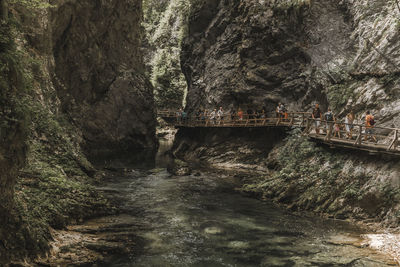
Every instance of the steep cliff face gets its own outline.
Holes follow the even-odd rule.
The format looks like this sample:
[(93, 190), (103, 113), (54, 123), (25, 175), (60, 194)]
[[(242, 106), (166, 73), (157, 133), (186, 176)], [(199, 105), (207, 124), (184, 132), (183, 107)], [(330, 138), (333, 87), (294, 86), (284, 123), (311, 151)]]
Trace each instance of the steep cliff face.
[(140, 148), (155, 148), (154, 132), (155, 122), (152, 87), (148, 80), (144, 76), (144, 67), (140, 50), (140, 44), (142, 35), (140, 25), (142, 16), (141, 1), (62, 1), (52, 12), (51, 28), (52, 32), (52, 52), (54, 53), (56, 78), (54, 80), (63, 110), (69, 113), (82, 131), (85, 141), (84, 148), (92, 154), (98, 150), (103, 151), (130, 150)]
[(322, 88), (310, 83), (310, 67), (311, 58), (304, 49), (304, 12), (308, 9), (307, 5), (290, 8), (282, 7), (266, 1), (199, 1), (194, 7), (190, 19), (189, 36), (184, 45), (182, 60), (183, 71), (187, 78), (189, 85), (187, 102), (189, 110), (193, 110), (198, 107), (211, 108), (222, 105), (225, 109), (243, 107), (259, 108), (265, 106), (272, 110), (277, 102), (283, 100), (287, 103), (291, 103), (292, 108), (299, 108), (308, 104), (316, 98), (325, 103), (325, 96), (321, 94)]
[(14, 259), (17, 265), (28, 256), (34, 256), (49, 249), (48, 243), (52, 238), (49, 228), (60, 229), (71, 223), (93, 216), (104, 214), (113, 210), (108, 203), (93, 187), (93, 183), (102, 177), (87, 159), (87, 155), (94, 157), (100, 153), (128, 151), (130, 155), (138, 154), (144, 149), (154, 150), (156, 146), (152, 86), (144, 76), (140, 48), (141, 1), (60, 1), (52, 5), (47, 1), (1, 1), (0, 4), (2, 16), (0, 46), (1, 103), (0, 184), (0, 266)]
[[(272, 113), (277, 102), (283, 102), (293, 111), (309, 111), (314, 102), (319, 102), (325, 110), (329, 105), (340, 118), (352, 108), (360, 119), (366, 110), (372, 110), (379, 125), (399, 127), (398, 91), (400, 78), (398, 70), (400, 57), (398, 52), (399, 40), (398, 22), (399, 12), (394, 1), (330, 1), (326, 0), (302, 1), (270, 1), (266, 0), (234, 1), (220, 1), (203, 0), (194, 1), (189, 21), (189, 37), (184, 41), (182, 57), (182, 68), (188, 82), (187, 111), (192, 112), (200, 108), (214, 108), (221, 105), (225, 110), (267, 107)], [(265, 141), (260, 141), (249, 134), (235, 138), (227, 138), (223, 132), (215, 132), (205, 140), (193, 134), (188, 139), (179, 135), (175, 145), (175, 154), (181, 157), (199, 157), (213, 165), (257, 169), (264, 173), (247, 185), (244, 189), (289, 205), (294, 209), (309, 209), (339, 217), (374, 218), (397, 226), (400, 203), (398, 167), (398, 160), (336, 150), (323, 149), (307, 141), (296, 132), (288, 132), (279, 138), (264, 133)], [(272, 150), (265, 143), (273, 142), (276, 147)]]
[(12, 215), (14, 188), (16, 177), (19, 169), (25, 161), (27, 147), (26, 144), (27, 134), (26, 115), (24, 112), (20, 98), (24, 94), (25, 88), (23, 81), (23, 75), (20, 71), (20, 65), (18, 62), (19, 58), (13, 38), (12, 27), (6, 22), (4, 17), (1, 17), (0, 34), (2, 37), (0, 41), (0, 106), (1, 104), (0, 113), (1, 122), (0, 127), (0, 226), (0, 264), (6, 257), (3, 248), (7, 247), (7, 241), (10, 237), (10, 226), (14, 223)]
[(325, 109), (329, 104), (338, 114), (353, 108), (356, 113), (364, 112), (366, 108), (373, 109), (386, 124), (395, 123), (398, 119), (397, 100), (395, 96), (397, 91), (399, 56), (397, 52), (398, 44), (398, 11), (394, 1), (329, 1), (325, 0), (307, 1), (254, 1), (195, 1), (190, 18), (189, 36), (184, 44), (182, 59), (183, 70), (189, 83), (188, 104), (189, 111), (199, 107), (209, 108), (221, 105), (226, 108), (267, 107), (272, 111), (279, 101), (286, 103), (292, 110), (308, 110), (312, 101), (320, 102)]

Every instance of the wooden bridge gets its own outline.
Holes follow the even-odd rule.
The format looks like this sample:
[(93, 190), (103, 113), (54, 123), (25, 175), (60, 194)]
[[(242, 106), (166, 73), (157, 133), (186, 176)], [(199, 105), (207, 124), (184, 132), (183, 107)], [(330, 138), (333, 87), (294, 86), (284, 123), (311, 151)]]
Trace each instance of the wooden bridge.
[[(372, 154), (387, 154), (400, 156), (399, 135), (400, 129), (377, 126), (370, 128), (363, 124), (347, 124), (339, 121), (335, 122), (319, 121), (320, 125), (320, 132), (317, 134), (315, 125), (317, 121), (311, 118), (311, 113), (305, 112), (294, 112), (288, 113), (284, 116), (274, 117), (260, 117), (253, 114), (244, 114), (241, 119), (237, 116), (231, 117), (230, 115), (226, 116), (222, 119), (217, 118), (213, 119), (202, 117), (190, 116), (183, 118), (175, 111), (159, 111), (158, 116), (162, 118), (168, 123), (178, 128), (254, 128), (269, 127), (267, 128), (279, 127), (294, 128), (292, 127), (302, 128), (304, 135), (308, 136), (311, 140), (320, 143), (326, 144), (332, 147), (339, 147), (366, 151)], [(352, 128), (351, 132), (346, 131), (346, 125)], [(372, 129), (372, 134), (366, 133)]]

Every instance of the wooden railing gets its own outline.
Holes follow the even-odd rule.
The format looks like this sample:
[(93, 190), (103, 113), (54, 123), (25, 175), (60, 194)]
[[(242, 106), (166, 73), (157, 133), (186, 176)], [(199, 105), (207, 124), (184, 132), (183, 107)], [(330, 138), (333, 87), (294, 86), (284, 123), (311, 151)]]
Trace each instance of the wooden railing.
[[(244, 127), (242, 128), (265, 127), (299, 127), (304, 128), (304, 134), (313, 140), (333, 146), (350, 148), (372, 152), (381, 152), (387, 154), (393, 154), (400, 155), (400, 129), (387, 127), (378, 126), (368, 127), (362, 123), (356, 123), (348, 124), (339, 121), (333, 122), (329, 122), (322, 120), (317, 120), (311, 118), (311, 113), (305, 112), (291, 112), (284, 115), (266, 117), (252, 114), (244, 114), (241, 118), (236, 115), (226, 115), (222, 118), (217, 117), (211, 120), (209, 116), (188, 116), (183, 119), (179, 112), (166, 110), (158, 112), (158, 115), (174, 126), (181, 128), (189, 127), (190, 128), (198, 127), (215, 128)], [(318, 134), (316, 130), (316, 121), (320, 123)]]
[(304, 112), (291, 112), (284, 115), (280, 115), (276, 117), (265, 117), (265, 115), (249, 114), (244, 114), (240, 117), (237, 115), (224, 115), (221, 119), (217, 116), (212, 119), (208, 116), (201, 115), (199, 116), (192, 116), (182, 117), (177, 111), (159, 111), (158, 116), (168, 120), (169, 123), (177, 127), (248, 127), (270, 127), (285, 126), (290, 127), (292, 126), (305, 127), (306, 119), (312, 114)]
[(318, 139), (323, 142), (333, 144), (344, 146), (351, 146), (360, 148), (364, 150), (394, 152), (400, 152), (399, 141), (399, 137), (400, 129), (387, 127), (377, 126), (369, 127), (363, 124), (354, 123), (350, 124), (342, 122), (329, 122), (322, 120), (320, 121), (319, 134), (317, 134), (315, 122), (318, 120), (308, 118), (306, 124), (307, 125), (305, 129), (304, 134), (314, 139)]

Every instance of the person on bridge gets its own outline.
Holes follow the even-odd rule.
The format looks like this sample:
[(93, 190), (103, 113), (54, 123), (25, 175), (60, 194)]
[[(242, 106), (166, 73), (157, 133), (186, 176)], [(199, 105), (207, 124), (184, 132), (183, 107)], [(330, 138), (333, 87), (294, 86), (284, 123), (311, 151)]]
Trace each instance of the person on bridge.
[(280, 118), (281, 109), (281, 105), (283, 105), (279, 102), (277, 107), (276, 108), (276, 118)]
[(185, 123), (183, 124), (187, 123), (188, 119), (187, 117), (187, 113), (183, 110), (181, 113), (182, 123)]
[(217, 110), (215, 109), (211, 112), (210, 117), (210, 119), (212, 123), (213, 124), (215, 125), (216, 124), (217, 114)]
[(328, 110), (324, 115), (325, 122), (325, 126), (324, 129), (327, 134), (328, 139), (331, 136), (333, 128), (333, 125), (335, 121), (336, 120), (334, 115), (330, 108), (328, 108)]
[(234, 109), (232, 109), (230, 113), (231, 122), (234, 122), (236, 119), (236, 113)]
[(280, 111), (281, 109), (281, 117), (283, 120), (287, 120), (288, 118), (288, 114), (287, 109), (283, 103), (281, 105)]
[(240, 121), (244, 120), (243, 119), (243, 113), (242, 109), (239, 108), (238, 111), (237, 115)]
[(201, 120), (201, 116), (203, 112), (202, 111), (200, 108), (196, 113), (195, 116), (196, 116), (196, 120), (199, 121)]
[(265, 119), (266, 117), (266, 108), (264, 107), (262, 107), (260, 114), (260, 118)]
[(223, 124), (224, 116), (223, 108), (221, 107), (220, 107), (217, 113), (217, 117), (218, 117), (219, 124)]
[(312, 112), (312, 118), (314, 121), (316, 134), (318, 135), (319, 134), (319, 130), (320, 124), (322, 117), (322, 113), (319, 107), (319, 104), (316, 104), (315, 107)]
[(377, 142), (377, 140), (375, 136), (374, 135), (373, 130), (375, 123), (374, 116), (369, 112), (371, 111), (367, 111), (366, 114), (365, 120), (366, 120), (366, 131), (365, 139), (363, 140), (367, 141), (368, 138), (372, 138), (374, 142)]
[(208, 118), (208, 111), (206, 108), (203, 113), (202, 111), (201, 118), (201, 122), (204, 124), (206, 122), (206, 118)]
[(355, 116), (353, 111), (351, 111), (346, 115), (345, 122), (345, 126), (347, 137), (347, 139), (352, 139), (352, 132), (354, 127), (353, 123), (354, 123)]
[(181, 122), (182, 116), (182, 111), (183, 111), (181, 107), (176, 113), (176, 116), (177, 122)]
[(254, 118), (253, 111), (251, 108), (248, 108), (247, 111), (247, 116), (249, 120), (250, 118), (250, 120)]

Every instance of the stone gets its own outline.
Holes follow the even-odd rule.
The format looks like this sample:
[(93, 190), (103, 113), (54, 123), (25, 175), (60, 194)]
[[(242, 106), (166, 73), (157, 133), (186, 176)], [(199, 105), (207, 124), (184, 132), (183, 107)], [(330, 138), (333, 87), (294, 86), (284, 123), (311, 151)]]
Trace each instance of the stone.
[(175, 159), (168, 165), (167, 170), (172, 174), (178, 176), (185, 176), (190, 175), (192, 171), (188, 164), (188, 163), (178, 159)]

